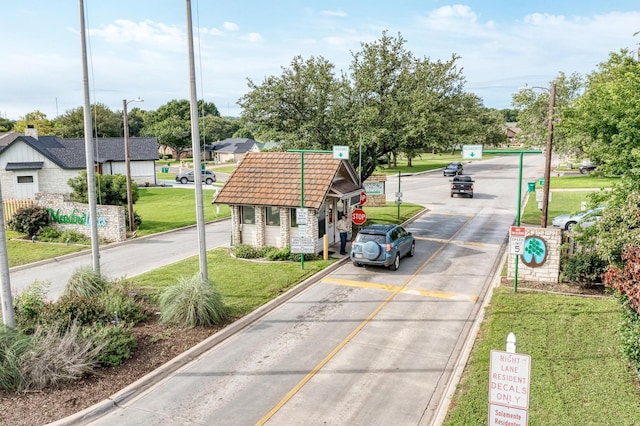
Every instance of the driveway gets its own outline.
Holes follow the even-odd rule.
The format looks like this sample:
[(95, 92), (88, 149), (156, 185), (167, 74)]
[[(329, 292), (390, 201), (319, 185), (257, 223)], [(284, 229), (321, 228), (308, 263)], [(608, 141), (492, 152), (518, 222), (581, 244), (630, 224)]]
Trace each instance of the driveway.
[[(462, 365), (485, 301), (490, 295), (493, 280), (499, 269), (509, 226), (513, 224), (517, 203), (517, 158), (505, 157), (465, 166), (465, 172), (474, 175), (480, 196), (471, 200), (448, 197), (448, 179), (431, 174), (403, 178), (404, 200), (426, 204), (429, 211), (406, 226), (417, 238), (416, 257), (402, 260), (399, 271), (369, 267), (359, 268), (347, 262), (327, 275), (307, 283), (284, 301), (275, 301), (260, 315), (234, 325), (233, 333), (224, 330), (203, 344), (207, 349), (197, 348), (181, 357), (181, 367), (175, 372), (132, 385), (109, 400), (87, 410), (62, 425), (83, 420), (99, 425), (267, 424), (282, 425), (309, 425), (438, 424), (446, 410), (446, 401)], [(532, 157), (524, 171), (524, 185), (541, 172), (541, 159)]]

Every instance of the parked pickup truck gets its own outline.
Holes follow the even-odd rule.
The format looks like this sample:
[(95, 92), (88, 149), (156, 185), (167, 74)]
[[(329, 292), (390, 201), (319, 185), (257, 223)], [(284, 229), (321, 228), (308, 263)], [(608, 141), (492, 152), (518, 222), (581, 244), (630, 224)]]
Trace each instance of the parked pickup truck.
[(463, 175), (459, 175), (454, 177), (451, 181), (451, 191), (450, 195), (452, 198), (455, 194), (462, 195), (467, 195), (471, 198), (473, 198), (474, 180), (469, 176)]

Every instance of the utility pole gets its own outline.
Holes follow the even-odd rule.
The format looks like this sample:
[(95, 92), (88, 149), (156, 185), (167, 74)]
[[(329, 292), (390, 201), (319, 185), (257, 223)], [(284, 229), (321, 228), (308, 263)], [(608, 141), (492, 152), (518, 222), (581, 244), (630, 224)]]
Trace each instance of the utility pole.
[(553, 124), (556, 92), (556, 84), (555, 82), (551, 84), (548, 117), (548, 130), (545, 157), (546, 158), (545, 165), (543, 191), (543, 195), (541, 219), (541, 227), (546, 229), (547, 225), (548, 207), (549, 201), (550, 173), (552, 156), (553, 134), (554, 128)]
[(198, 114), (195, 72), (191, 4), (190, 0), (186, 0), (187, 32), (190, 84), (190, 112), (192, 135), (192, 146), (194, 170), (195, 197), (196, 199), (196, 214), (199, 248), (199, 260), (201, 277), (204, 282), (208, 282), (208, 277), (206, 253), (206, 240), (204, 218), (204, 207), (202, 189), (202, 173), (200, 169), (201, 165), (199, 123), (199, 118)]
[(79, 0), (82, 67), (84, 103), (84, 130), (86, 166), (88, 190), (89, 214), (89, 222), (91, 230), (92, 261), (93, 265), (93, 272), (100, 274), (99, 247), (99, 239), (97, 227), (97, 204), (95, 174), (94, 163), (94, 146), (92, 136), (92, 127), (91, 110), (88, 79), (88, 71), (86, 43), (86, 33), (83, 0)]
[(144, 102), (139, 96), (136, 100), (127, 101), (125, 98), (123, 101), (123, 116), (124, 138), (125, 152), (126, 174), (127, 196), (127, 200), (129, 223), (129, 229), (130, 233), (133, 233), (135, 229), (134, 218), (132, 194), (132, 189), (130, 161), (129, 131), (127, 107), (128, 103), (133, 102)]
[[(8, 254), (6, 242), (5, 224), (4, 213), (4, 209), (0, 207), (0, 277), (1, 291), (2, 313), (4, 325), (10, 328), (15, 328), (15, 322), (11, 290), (10, 279), (10, 275), (8, 263)], [(1, 191), (0, 187), (0, 206), (3, 205)]]

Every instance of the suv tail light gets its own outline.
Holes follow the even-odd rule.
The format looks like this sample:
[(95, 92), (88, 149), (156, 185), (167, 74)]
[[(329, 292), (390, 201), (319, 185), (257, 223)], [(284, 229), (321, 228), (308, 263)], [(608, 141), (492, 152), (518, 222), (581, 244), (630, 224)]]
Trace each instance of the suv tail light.
[(473, 190), (474, 189), (474, 185), (472, 184), (471, 183), (470, 189)]
[(391, 243), (387, 243), (386, 246), (386, 252), (390, 252), (392, 249), (392, 245)]

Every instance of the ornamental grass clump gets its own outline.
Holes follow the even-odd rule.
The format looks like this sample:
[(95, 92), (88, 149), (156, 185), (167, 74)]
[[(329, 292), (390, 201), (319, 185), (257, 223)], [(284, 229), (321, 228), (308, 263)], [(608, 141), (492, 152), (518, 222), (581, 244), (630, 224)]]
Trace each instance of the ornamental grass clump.
[(228, 310), (223, 302), (221, 293), (213, 283), (203, 281), (201, 275), (197, 274), (189, 278), (180, 277), (177, 284), (169, 287), (160, 294), (159, 302), (162, 322), (173, 324), (181, 327), (190, 328), (198, 326), (209, 326), (221, 323), (228, 318)]
[(14, 391), (20, 389), (22, 381), (21, 365), (21, 361), (25, 353), (29, 352), (32, 348), (32, 337), (0, 324), (0, 389)]
[(94, 271), (91, 267), (87, 266), (76, 269), (68, 281), (64, 291), (64, 295), (70, 295), (86, 297), (93, 297), (98, 295), (104, 291), (109, 284), (109, 281), (98, 272)]

